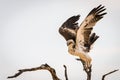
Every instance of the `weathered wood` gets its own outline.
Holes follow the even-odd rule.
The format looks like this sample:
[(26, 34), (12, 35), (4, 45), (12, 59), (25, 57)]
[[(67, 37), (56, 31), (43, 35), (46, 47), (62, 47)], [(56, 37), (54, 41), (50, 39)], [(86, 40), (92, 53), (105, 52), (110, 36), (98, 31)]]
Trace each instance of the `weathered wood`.
[(83, 66), (83, 68), (87, 75), (87, 80), (91, 80), (91, 76), (92, 68), (92, 64), (90, 67), (86, 68), (85, 62), (82, 60), (77, 58), (76, 60), (78, 61), (82, 61), (81, 62)]
[(55, 69), (51, 67), (47, 64), (42, 64), (41, 66), (33, 68), (27, 69), (22, 69), (18, 70), (19, 72), (12, 76), (8, 76), (8, 78), (15, 78), (22, 74), (24, 72), (32, 71), (41, 70), (47, 70), (51, 73), (53, 80), (61, 80), (57, 77)]
[(63, 65), (65, 69), (65, 79), (68, 80), (67, 72), (67, 68), (66, 65)]
[(119, 70), (119, 69), (115, 70), (114, 70), (105, 74), (102, 76), (102, 80), (105, 80), (105, 77)]

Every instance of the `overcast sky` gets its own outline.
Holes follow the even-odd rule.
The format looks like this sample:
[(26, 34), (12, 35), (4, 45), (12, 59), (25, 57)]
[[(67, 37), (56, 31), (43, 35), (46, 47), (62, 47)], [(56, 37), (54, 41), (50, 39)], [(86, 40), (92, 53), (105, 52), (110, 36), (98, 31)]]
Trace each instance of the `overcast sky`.
[[(46, 63), (55, 68), (58, 76), (63, 80), (64, 80), (64, 70), (63, 65), (65, 64), (68, 68), (68, 74), (69, 80), (85, 80), (86, 75), (83, 71), (83, 69), (81, 63), (76, 61), (74, 56), (68, 54), (67, 49), (66, 43), (64, 39), (58, 32), (59, 27), (60, 27), (65, 20), (74, 15), (76, 15), (80, 14), (81, 16), (79, 21), (79, 25), (82, 22), (91, 9), (92, 9), (100, 4), (105, 5), (107, 9), (106, 12), (108, 13), (102, 20), (98, 22), (94, 28), (93, 32), (97, 32), (95, 33), (101, 37), (95, 42), (95, 43), (90, 53), (89, 53), (92, 58), (92, 79), (95, 80), (100, 80), (103, 74), (104, 74), (115, 69), (120, 69), (120, 25), (119, 27), (120, 21), (120, 7), (119, 5), (120, 1), (118, 0), (58, 0), (5, 0), (0, 0), (0, 80), (7, 80), (6, 77), (12, 75), (17, 72), (18, 69), (36, 67), (41, 65), (42, 64)], [(14, 79), (9, 79), (12, 80), (52, 80), (52, 78), (48, 71), (34, 71), (36, 72), (32, 72), (24, 73), (18, 77)], [(120, 80), (120, 71), (110, 75), (105, 79), (107, 80)]]

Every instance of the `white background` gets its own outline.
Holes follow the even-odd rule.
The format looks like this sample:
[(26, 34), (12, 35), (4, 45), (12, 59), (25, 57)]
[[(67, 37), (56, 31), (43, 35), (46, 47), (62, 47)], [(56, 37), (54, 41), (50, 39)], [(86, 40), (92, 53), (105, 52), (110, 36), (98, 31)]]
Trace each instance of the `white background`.
[[(80, 23), (83, 21), (86, 16), (90, 11), (92, 9), (100, 4), (101, 4), (105, 5), (107, 9), (106, 12), (108, 13), (102, 20), (98, 22), (94, 28), (93, 32), (97, 32), (95, 33), (101, 37), (95, 42), (95, 43), (92, 50), (91, 49), (90, 55), (92, 58), (93, 69), (92, 70), (92, 79), (95, 80), (100, 80), (103, 74), (104, 74), (115, 69), (120, 69), (120, 25), (119, 27), (120, 21), (120, 7), (119, 5), (120, 1), (118, 0), (58, 0), (60, 1), (54, 0), (0, 0), (0, 80), (7, 80), (7, 76), (10, 76), (17, 72), (18, 69), (36, 67), (41, 65), (42, 64), (47, 63), (51, 66), (56, 69), (57, 75), (63, 80), (64, 80), (64, 70), (63, 65), (65, 64), (68, 68), (68, 74), (69, 80), (85, 80), (86, 75), (83, 71), (83, 69), (81, 63), (75, 60), (76, 57), (72, 56), (67, 52), (67, 48), (66, 43), (64, 39), (58, 32), (59, 27), (60, 27), (65, 20), (74, 15), (76, 15), (80, 14), (81, 16), (79, 22)], [(14, 79), (9, 79), (12, 80), (52, 80), (52, 78), (49, 72), (47, 71), (36, 71), (34, 72), (30, 72), (24, 73), (18, 77)], [(105, 79), (107, 80), (120, 80), (120, 71), (110, 75)]]

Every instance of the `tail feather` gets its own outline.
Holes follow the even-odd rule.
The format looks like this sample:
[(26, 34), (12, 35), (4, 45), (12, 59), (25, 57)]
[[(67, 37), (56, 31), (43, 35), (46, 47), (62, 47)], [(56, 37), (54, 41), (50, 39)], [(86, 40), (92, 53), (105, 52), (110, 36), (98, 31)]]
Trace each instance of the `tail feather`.
[(100, 37), (98, 36), (94, 33), (93, 32), (89, 39), (89, 44), (91, 45)]

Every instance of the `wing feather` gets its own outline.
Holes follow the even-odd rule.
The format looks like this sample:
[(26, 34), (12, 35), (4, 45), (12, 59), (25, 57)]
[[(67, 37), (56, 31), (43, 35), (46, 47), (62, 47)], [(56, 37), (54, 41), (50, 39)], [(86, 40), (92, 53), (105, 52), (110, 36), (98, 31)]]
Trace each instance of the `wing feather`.
[[(99, 20), (103, 18), (103, 16), (107, 13), (102, 11), (104, 11), (107, 10), (103, 7), (105, 6), (100, 5), (99, 6), (91, 10), (90, 12), (80, 26), (77, 32), (76, 43), (76, 47), (80, 47), (78, 46), (81, 45), (85, 47), (88, 45), (89, 45), (89, 40), (91, 40), (90, 37), (91, 32), (93, 28), (94, 25), (95, 27), (95, 25)], [(98, 37), (98, 35), (97, 37), (94, 33), (93, 36), (94, 37), (96, 38), (92, 41), (94, 42)]]
[(74, 39), (72, 40), (76, 41), (75, 38), (76, 40), (77, 28), (78, 30), (78, 25), (77, 21), (78, 21), (80, 16), (78, 14), (77, 16), (73, 16), (66, 20), (59, 29), (59, 33), (64, 37), (66, 41), (70, 39)]

